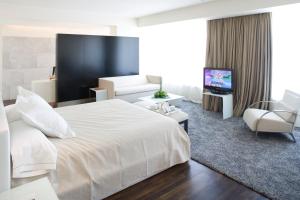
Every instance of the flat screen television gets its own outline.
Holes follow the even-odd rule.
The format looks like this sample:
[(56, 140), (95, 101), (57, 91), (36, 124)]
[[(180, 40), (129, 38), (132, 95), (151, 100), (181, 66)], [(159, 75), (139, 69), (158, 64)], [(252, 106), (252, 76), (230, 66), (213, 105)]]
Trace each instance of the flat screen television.
[(233, 72), (231, 69), (219, 68), (204, 68), (204, 79), (203, 77), (204, 84), (204, 88), (209, 90), (213, 93), (224, 94), (231, 93), (233, 90)]

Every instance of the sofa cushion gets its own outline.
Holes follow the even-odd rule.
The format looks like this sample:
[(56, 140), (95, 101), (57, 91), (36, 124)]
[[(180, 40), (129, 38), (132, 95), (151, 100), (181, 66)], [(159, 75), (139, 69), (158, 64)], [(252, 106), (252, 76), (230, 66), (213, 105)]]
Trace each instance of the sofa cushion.
[[(290, 132), (292, 129), (292, 124), (288, 123), (285, 122), (281, 117), (276, 114), (272, 112), (267, 114), (260, 120), (260, 121), (257, 128), (258, 129), (257, 131), (264, 132)], [(256, 128), (257, 123), (261, 116), (267, 112), (269, 111), (265, 110), (251, 108), (248, 108), (244, 113), (243, 118), (245, 122), (252, 131), (256, 131)]]
[(142, 75), (131, 75), (129, 76), (125, 76), (113, 77), (103, 78), (101, 79), (112, 81), (114, 83), (114, 87), (117, 88), (130, 86), (139, 85), (147, 84), (148, 82), (147, 77)]
[(159, 84), (152, 84), (148, 83), (148, 84), (137, 85), (124, 87), (115, 88), (115, 95), (118, 96), (130, 94), (143, 92), (159, 90), (160, 86)]

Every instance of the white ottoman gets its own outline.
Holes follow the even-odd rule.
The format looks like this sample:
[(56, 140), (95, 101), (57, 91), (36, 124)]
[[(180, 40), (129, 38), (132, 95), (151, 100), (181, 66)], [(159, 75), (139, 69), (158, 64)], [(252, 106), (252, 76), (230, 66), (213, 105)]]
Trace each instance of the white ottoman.
[[(164, 115), (168, 117), (172, 118), (178, 122), (179, 124), (183, 124), (184, 125), (184, 129), (188, 134), (188, 114), (184, 112), (179, 109), (176, 110), (176, 111), (169, 113), (163, 114)], [(135, 102), (134, 104), (139, 106), (150, 110), (154, 112), (156, 112), (149, 108), (156, 103), (154, 103), (149, 101), (137, 101), (139, 102)], [(158, 113), (162, 114), (162, 113), (158, 112), (156, 113)]]

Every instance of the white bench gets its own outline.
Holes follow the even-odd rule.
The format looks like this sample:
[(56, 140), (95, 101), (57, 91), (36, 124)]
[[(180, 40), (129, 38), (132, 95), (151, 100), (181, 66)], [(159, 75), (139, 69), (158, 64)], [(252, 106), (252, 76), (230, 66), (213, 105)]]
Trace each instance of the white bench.
[[(179, 124), (183, 124), (184, 125), (184, 129), (188, 134), (188, 114), (184, 112), (179, 109), (176, 109), (176, 111), (164, 114), (159, 112), (158, 113), (162, 114), (168, 117), (172, 118), (178, 122)], [(135, 103), (134, 104), (144, 108), (146, 108), (150, 110), (151, 106), (155, 104), (155, 103), (148, 101), (139, 101)], [(156, 112), (155, 110), (154, 112)]]

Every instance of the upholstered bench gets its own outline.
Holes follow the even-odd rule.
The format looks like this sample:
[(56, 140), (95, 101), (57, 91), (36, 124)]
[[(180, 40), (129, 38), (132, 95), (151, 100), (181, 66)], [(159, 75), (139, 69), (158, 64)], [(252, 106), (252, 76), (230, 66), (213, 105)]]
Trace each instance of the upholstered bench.
[[(171, 118), (172, 118), (178, 122), (179, 124), (183, 124), (184, 128), (184, 129), (188, 134), (188, 114), (184, 112), (177, 108), (176, 109), (176, 110), (172, 112), (168, 113), (164, 113), (158, 112), (159, 113)], [(134, 104), (139, 106), (153, 111), (153, 112), (157, 112), (153, 110), (151, 108), (152, 105), (153, 107), (154, 103), (149, 101), (139, 101), (135, 103)]]

